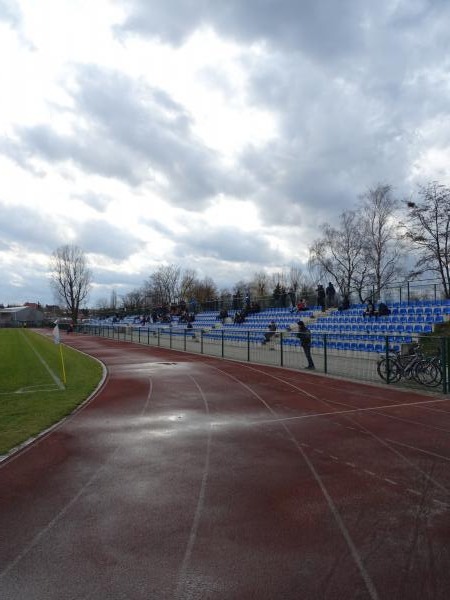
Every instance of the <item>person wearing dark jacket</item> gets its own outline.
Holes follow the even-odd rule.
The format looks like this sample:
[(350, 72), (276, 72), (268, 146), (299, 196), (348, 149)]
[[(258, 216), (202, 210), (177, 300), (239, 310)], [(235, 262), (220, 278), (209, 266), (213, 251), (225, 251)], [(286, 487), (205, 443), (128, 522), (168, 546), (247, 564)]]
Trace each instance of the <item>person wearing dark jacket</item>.
[(380, 302), (378, 306), (378, 310), (377, 312), (378, 316), (387, 316), (391, 314), (391, 312), (387, 305), (383, 302)]
[(326, 305), (325, 299), (326, 297), (325, 290), (323, 287), (323, 285), (319, 284), (316, 291), (317, 293), (317, 305), (321, 307), (322, 312), (325, 312), (325, 303)]
[(327, 287), (325, 291), (326, 293), (327, 303), (327, 307), (329, 308), (334, 306), (335, 304), (335, 298), (336, 292), (332, 282), (329, 282)]
[(297, 336), (300, 340), (300, 343), (303, 349), (306, 358), (308, 362), (307, 369), (316, 369), (311, 355), (311, 334), (309, 329), (308, 329), (303, 321), (298, 321), (298, 331)]

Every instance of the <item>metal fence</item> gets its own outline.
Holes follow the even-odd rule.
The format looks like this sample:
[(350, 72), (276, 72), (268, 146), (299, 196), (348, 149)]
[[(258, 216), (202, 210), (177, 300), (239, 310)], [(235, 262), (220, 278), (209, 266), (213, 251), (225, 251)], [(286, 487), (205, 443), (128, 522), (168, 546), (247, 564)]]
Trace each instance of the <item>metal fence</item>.
[[(424, 391), (448, 393), (450, 348), (448, 337), (422, 336), (419, 340), (420, 347), (414, 343), (404, 344), (402, 336), (366, 336), (363, 343), (359, 335), (346, 335), (345, 340), (338, 334), (313, 334), (311, 351), (316, 371), (335, 376)], [(294, 332), (278, 332), (266, 343), (262, 343), (266, 331), (246, 330), (242, 328), (202, 329), (183, 329), (179, 327), (147, 327), (92, 325), (81, 325), (75, 330), (79, 333), (93, 335), (123, 342), (129, 342), (251, 363), (298, 369), (306, 368), (307, 360), (298, 338)]]

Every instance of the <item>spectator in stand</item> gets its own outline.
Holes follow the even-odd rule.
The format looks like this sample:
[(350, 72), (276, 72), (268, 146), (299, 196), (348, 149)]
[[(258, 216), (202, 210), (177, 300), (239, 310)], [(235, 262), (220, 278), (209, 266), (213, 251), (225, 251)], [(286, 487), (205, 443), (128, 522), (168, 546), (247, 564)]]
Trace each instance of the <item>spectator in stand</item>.
[(297, 305), (297, 311), (300, 312), (308, 310), (308, 304), (306, 298), (302, 298), (298, 304)]
[(241, 312), (236, 312), (234, 319), (234, 323), (237, 324), (241, 324), (245, 322), (245, 315), (243, 311), (239, 311)]
[(307, 302), (306, 299), (302, 298), (297, 304), (296, 306), (291, 309), (291, 313), (295, 313), (302, 312), (308, 310)]
[(269, 323), (268, 328), (268, 332), (264, 333), (265, 340), (261, 343), (265, 344), (270, 341), (270, 339), (274, 336), (277, 329), (277, 325), (276, 324), (273, 320)]
[(219, 318), (222, 322), (223, 325), (228, 317), (228, 312), (226, 308), (222, 308), (218, 316), (218, 320)]
[(377, 312), (378, 316), (387, 316), (391, 314), (391, 312), (387, 305), (383, 302), (380, 302), (378, 306), (378, 310)]
[(248, 311), (250, 310), (251, 302), (250, 292), (248, 289), (245, 296), (245, 307), (247, 310)]
[(363, 313), (364, 318), (365, 317), (368, 316), (369, 318), (373, 316), (375, 316), (375, 309), (373, 303), (369, 298), (366, 302), (366, 307)]
[(298, 321), (298, 331), (297, 336), (300, 340), (301, 345), (308, 363), (306, 369), (316, 369), (311, 355), (311, 334), (309, 329), (308, 329), (303, 321)]
[(329, 282), (327, 287), (325, 291), (326, 292), (327, 306), (328, 308), (336, 306), (335, 305), (335, 298), (336, 292), (332, 282)]
[(255, 314), (260, 312), (261, 310), (261, 308), (258, 302), (252, 302), (251, 307), (251, 313)]
[(323, 285), (319, 284), (316, 291), (317, 293), (317, 305), (321, 307), (322, 312), (325, 312), (325, 296), (326, 298), (325, 290), (323, 287)]

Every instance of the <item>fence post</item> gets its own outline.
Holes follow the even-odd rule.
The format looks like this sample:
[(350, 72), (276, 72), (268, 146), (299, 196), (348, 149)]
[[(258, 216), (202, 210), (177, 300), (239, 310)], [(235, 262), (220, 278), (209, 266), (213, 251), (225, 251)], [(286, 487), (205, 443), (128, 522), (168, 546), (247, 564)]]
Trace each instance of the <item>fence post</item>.
[(203, 339), (204, 333), (203, 329), (201, 329), (201, 354), (203, 354), (203, 345), (204, 341)]
[(250, 362), (250, 330), (247, 330), (247, 362)]
[(387, 378), (386, 381), (388, 385), (390, 382), (390, 371), (389, 350), (389, 340), (388, 336), (385, 336), (385, 349), (386, 369), (386, 376)]
[(408, 280), (407, 285), (407, 302), (409, 306), (410, 303), (410, 283)]
[(150, 330), (148, 326), (147, 329), (147, 345), (150, 345)]
[(325, 332), (323, 335), (324, 359), (324, 373), (327, 373), (328, 370), (327, 365), (327, 335)]
[(283, 332), (280, 332), (280, 366), (282, 367), (284, 366), (284, 362), (283, 345)]
[(441, 345), (440, 352), (441, 361), (442, 377), (442, 390), (445, 395), (448, 391), (448, 387), (447, 382), (448, 382), (447, 375), (447, 359), (448, 353), (447, 353), (449, 338), (442, 337), (440, 347)]
[(157, 333), (157, 344), (159, 348), (160, 345), (160, 331), (161, 331), (159, 327), (158, 326)]
[(172, 348), (172, 328), (170, 325), (169, 330), (169, 346), (171, 350)]
[(184, 328), (184, 351), (186, 351), (187, 347), (187, 330), (188, 329)]
[(139, 328), (138, 331), (138, 341), (140, 344), (141, 340), (141, 328)]
[(437, 284), (434, 284), (434, 300), (436, 303), (437, 299)]
[(221, 334), (221, 353), (222, 359), (224, 356), (224, 330), (222, 327)]
[(450, 371), (450, 338), (446, 337), (445, 340), (445, 362), (442, 367), (445, 372), (445, 377), (447, 385), (447, 392), (449, 391), (448, 388), (449, 379)]

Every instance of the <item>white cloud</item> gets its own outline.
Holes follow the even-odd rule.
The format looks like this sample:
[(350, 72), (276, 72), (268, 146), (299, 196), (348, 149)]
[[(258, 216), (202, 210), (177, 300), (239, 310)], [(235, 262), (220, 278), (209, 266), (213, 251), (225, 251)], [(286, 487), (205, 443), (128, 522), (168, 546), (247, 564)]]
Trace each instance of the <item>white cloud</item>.
[(275, 5), (254, 0), (205, 3), (182, 0), (95, 0), (0, 1), (0, 76), (4, 93), (0, 95), (0, 168), (2, 172), (0, 266), (2, 274), (0, 301), (52, 300), (47, 274), (49, 255), (62, 240), (82, 244), (94, 266), (95, 293), (108, 298), (108, 285), (124, 291), (139, 286), (157, 264), (180, 263), (229, 286), (262, 268), (271, 271), (307, 258), (307, 248), (324, 219), (333, 221), (342, 210), (353, 206), (359, 194), (381, 181), (392, 184), (400, 196), (411, 193), (416, 183), (433, 178), (449, 184), (450, 39), (446, 30), (450, 9), (446, 2), (372, 1), (282, 0)]

